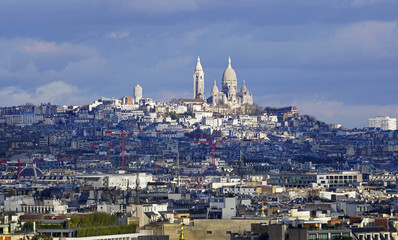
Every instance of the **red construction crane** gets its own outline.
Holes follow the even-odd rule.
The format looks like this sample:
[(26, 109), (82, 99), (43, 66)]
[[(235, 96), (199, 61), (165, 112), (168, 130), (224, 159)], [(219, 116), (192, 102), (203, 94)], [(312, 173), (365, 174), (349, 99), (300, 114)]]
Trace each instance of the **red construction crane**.
[(216, 168), (215, 161), (215, 147), (216, 141), (195, 141), (195, 143), (202, 143), (206, 145), (207, 145), (211, 144), (212, 148), (212, 168)]
[(216, 168), (215, 161), (215, 143), (213, 140), (212, 145), (212, 168), (215, 169)]
[(17, 182), (18, 184), (20, 180), (21, 168), (21, 164), (19, 159), (18, 160), (17, 176)]
[(212, 168), (216, 168), (215, 161), (215, 149), (216, 143), (222, 142), (220, 143), (238, 142), (251, 142), (253, 141), (258, 142), (262, 142), (266, 140), (260, 139), (215, 139), (217, 140), (209, 141), (195, 141), (195, 143), (202, 143), (206, 145), (207, 145), (211, 144), (212, 148)]
[(122, 129), (121, 140), (121, 167), (123, 171), (125, 168), (125, 147), (124, 136), (124, 132)]

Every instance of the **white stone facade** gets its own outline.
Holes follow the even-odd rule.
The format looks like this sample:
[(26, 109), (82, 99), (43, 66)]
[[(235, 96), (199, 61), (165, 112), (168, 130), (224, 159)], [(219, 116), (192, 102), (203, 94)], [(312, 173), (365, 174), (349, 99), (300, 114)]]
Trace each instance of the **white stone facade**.
[(231, 108), (239, 108), (241, 105), (246, 104), (253, 105), (253, 95), (249, 91), (246, 86), (244, 80), (242, 87), (238, 93), (237, 86), (238, 83), (235, 71), (231, 66), (231, 60), (229, 57), (228, 62), (228, 66), (223, 74), (222, 83), (222, 92), (219, 91), (215, 80), (214, 85), (211, 92), (211, 96), (206, 101), (213, 106), (218, 106), (222, 105), (227, 106)]
[(200, 58), (198, 56), (197, 62), (193, 75), (193, 99), (199, 99), (204, 100), (204, 73), (200, 62)]
[(143, 90), (141, 86), (138, 83), (134, 88), (134, 101), (135, 103), (139, 103), (139, 102), (142, 98), (143, 94)]
[(396, 122), (396, 118), (391, 118), (387, 116), (377, 116), (379, 117), (369, 119), (369, 127), (372, 128), (379, 128), (382, 130), (396, 130), (397, 127)]

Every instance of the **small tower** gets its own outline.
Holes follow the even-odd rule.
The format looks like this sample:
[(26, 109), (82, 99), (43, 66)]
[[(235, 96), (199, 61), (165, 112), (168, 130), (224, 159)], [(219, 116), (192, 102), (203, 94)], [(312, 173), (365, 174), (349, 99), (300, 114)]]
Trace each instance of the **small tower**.
[(185, 240), (183, 230), (183, 225), (181, 225), (180, 232), (179, 240)]
[(143, 90), (141, 86), (138, 83), (134, 88), (134, 102), (137, 103), (139, 102), (142, 97)]
[(198, 56), (197, 61), (197, 62), (193, 75), (193, 98), (196, 99), (200, 99), (204, 100), (204, 73), (200, 62), (200, 58)]
[(266, 217), (266, 215), (264, 211), (265, 210), (264, 206), (264, 202), (262, 200), (262, 205), (260, 217)]

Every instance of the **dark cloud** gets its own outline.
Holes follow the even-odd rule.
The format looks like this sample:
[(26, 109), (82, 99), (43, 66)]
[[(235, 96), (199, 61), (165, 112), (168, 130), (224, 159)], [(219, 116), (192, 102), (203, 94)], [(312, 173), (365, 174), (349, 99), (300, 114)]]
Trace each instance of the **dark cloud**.
[[(378, 106), (393, 106), (398, 73), (398, 26), (396, 17), (397, 1), (389, 0), (297, 0), (285, 1), (275, 0), (221, 1), (199, 0), (117, 0), (19, 1), (5, 0), (0, 2), (0, 96), (3, 103), (20, 103), (18, 99), (34, 102), (47, 100), (61, 101), (50, 93), (58, 91), (43, 91), (63, 86), (67, 90), (64, 104), (93, 101), (99, 96), (112, 97), (132, 95), (133, 86), (138, 82), (144, 87), (144, 95), (161, 101), (179, 95), (186, 98), (191, 93), (193, 68), (197, 56), (201, 56), (206, 81), (205, 86), (208, 94), (215, 78), (219, 84), (230, 55), (241, 86), (244, 79), (256, 102), (263, 105), (277, 105), (302, 104), (302, 111), (318, 114), (321, 120), (339, 122), (352, 126), (356, 124), (366, 125), (362, 118), (388, 113), (395, 114), (394, 110), (388, 111), (388, 107), (381, 107), (378, 113)], [(359, 114), (367, 105), (370, 110), (365, 114)], [(322, 111), (322, 105), (330, 106), (330, 111)], [(339, 107), (347, 116), (337, 113)]]

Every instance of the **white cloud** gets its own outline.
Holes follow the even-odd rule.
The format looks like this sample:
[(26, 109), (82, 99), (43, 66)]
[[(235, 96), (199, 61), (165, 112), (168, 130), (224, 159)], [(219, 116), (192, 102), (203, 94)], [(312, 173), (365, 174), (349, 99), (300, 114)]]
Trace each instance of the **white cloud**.
[(55, 81), (37, 88), (34, 96), (38, 98), (39, 99), (47, 99), (51, 101), (55, 102), (59, 100), (64, 99), (65, 96), (69, 96), (73, 94), (79, 94), (80, 92), (79, 88), (61, 81)]
[(288, 96), (285, 94), (270, 94), (262, 96), (255, 96), (255, 101), (262, 106), (278, 107), (289, 106), (296, 106), (301, 115), (309, 115), (315, 117), (315, 118), (328, 124), (335, 123), (343, 124), (343, 127), (350, 128), (358, 127), (359, 128), (368, 127), (368, 118), (379, 116), (386, 116), (398, 118), (398, 104), (379, 105), (375, 104), (352, 104), (320, 95), (292, 96)]
[(398, 56), (398, 26), (397, 22), (381, 22), (369, 21), (367, 22), (356, 23), (344, 27), (337, 30), (334, 38), (331, 39), (332, 43), (331, 47), (333, 50), (337, 50), (341, 53), (347, 53), (348, 57), (352, 57), (349, 55), (354, 55), (361, 58), (372, 59), (370, 58), (382, 59), (394, 57)]
[(189, 62), (190, 64), (192, 60), (192, 57), (188, 56), (177, 56), (177, 57), (165, 59), (158, 62), (152, 69), (153, 71), (166, 73), (171, 71), (178, 70), (186, 66), (189, 66)]
[(161, 91), (159, 95), (161, 101), (168, 102), (172, 99), (177, 98), (175, 99), (184, 98), (190, 98), (193, 96), (187, 91), (183, 91), (177, 92), (173, 91)]
[(0, 54), (0, 78), (4, 86), (9, 86), (22, 83), (27, 84), (27, 88), (55, 81), (76, 82), (81, 82), (82, 78), (86, 82), (95, 81), (100, 73), (98, 69), (102, 69), (106, 62), (106, 60), (100, 56), (94, 48), (81, 44), (73, 44), (65, 42), (58, 43), (42, 41), (34, 39), (0, 39), (0, 48), (2, 51)]
[(190, 45), (195, 45), (198, 39), (205, 34), (208, 30), (207, 28), (202, 28), (204, 29), (201, 29), (190, 31), (186, 33), (185, 32), (184, 40), (185, 44)]
[(357, 8), (358, 7), (372, 6), (372, 5), (384, 3), (389, 2), (391, 2), (391, 0), (351, 0), (351, 7)]
[(31, 54), (40, 53), (50, 53), (55, 52), (59, 49), (54, 42), (47, 42), (41, 41), (37, 41), (32, 43), (31, 44), (22, 46), (22, 50), (28, 53), (33, 53)]
[(60, 81), (56, 81), (37, 87), (34, 91), (30, 91), (19, 88), (15, 86), (5, 88), (0, 91), (0, 99), (2, 99), (1, 104), (3, 106), (12, 106), (22, 104), (29, 102), (37, 104), (45, 102), (50, 102), (54, 104), (81, 104), (84, 102), (91, 101), (90, 99), (86, 99), (80, 96), (84, 96), (84, 91), (76, 86)]
[[(278, 67), (285, 68), (308, 67), (315, 69), (321, 66), (329, 69), (340, 68), (344, 68), (368, 66), (370, 63), (374, 66), (382, 61), (389, 61), (398, 56), (398, 21), (387, 22), (377, 21), (365, 21), (341, 25), (326, 25), (308, 26), (313, 30), (278, 40), (268, 39), (267, 36), (261, 36), (263, 31), (262, 27), (254, 28), (249, 28), (242, 33), (231, 33), (232, 29), (239, 27), (232, 24), (219, 26), (211, 28), (207, 35), (210, 39), (208, 41), (217, 44), (212, 47), (217, 49), (217, 53), (224, 54), (238, 55), (245, 58), (245, 60), (255, 64), (267, 64), (266, 67)], [(293, 31), (291, 26), (287, 26), (285, 31)], [(245, 29), (245, 25), (240, 25), (239, 29)], [(217, 41), (213, 38), (222, 39)]]
[(353, 105), (347, 104), (343, 102), (335, 100), (329, 100), (323, 97), (315, 97), (314, 99), (304, 100), (295, 101), (294, 103), (298, 108), (299, 112), (302, 114), (307, 114), (313, 116), (322, 121), (329, 123), (341, 123), (345, 127), (353, 128), (354, 127), (368, 127), (368, 118), (379, 116), (383, 116), (398, 117), (398, 105), (393, 104), (380, 106), (381, 105)]
[(31, 98), (31, 94), (25, 91), (20, 89), (13, 86), (14, 87), (8, 87), (0, 90), (0, 96), (1, 102), (0, 106), (11, 106), (28, 102)]
[(125, 38), (129, 36), (129, 32), (111, 32), (107, 34), (106, 33), (106, 38), (113, 39), (121, 39)]

